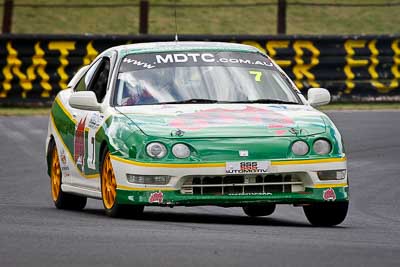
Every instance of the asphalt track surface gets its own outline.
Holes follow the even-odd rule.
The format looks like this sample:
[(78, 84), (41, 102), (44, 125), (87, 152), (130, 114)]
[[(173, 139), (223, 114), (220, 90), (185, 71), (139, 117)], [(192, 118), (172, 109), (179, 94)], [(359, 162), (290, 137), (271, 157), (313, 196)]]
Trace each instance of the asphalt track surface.
[(348, 217), (341, 226), (330, 228), (317, 228), (309, 225), (301, 208), (289, 206), (279, 206), (274, 214), (269, 217), (255, 219), (246, 217), (239, 208), (203, 207), (147, 208), (142, 219), (114, 219), (104, 216), (100, 200), (89, 200), (87, 208), (81, 212), (62, 211), (53, 207), (50, 195), (49, 179), (45, 173), (44, 142), (47, 125), (47, 117), (0, 117), (0, 266), (301, 266), (400, 266), (400, 112), (392, 111), (374, 112), (328, 112), (343, 134), (349, 161), (351, 203)]

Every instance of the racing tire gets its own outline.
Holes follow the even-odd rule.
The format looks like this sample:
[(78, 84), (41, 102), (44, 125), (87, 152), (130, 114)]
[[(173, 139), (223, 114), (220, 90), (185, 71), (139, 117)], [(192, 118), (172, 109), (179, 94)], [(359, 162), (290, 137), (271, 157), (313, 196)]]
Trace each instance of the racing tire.
[(109, 150), (105, 149), (102, 155), (100, 176), (101, 180), (101, 190), (102, 200), (105, 212), (107, 216), (114, 217), (136, 217), (142, 214), (145, 206), (139, 205), (123, 205), (117, 203), (117, 185), (115, 175), (112, 167)]
[(54, 204), (58, 209), (73, 210), (82, 210), (86, 205), (87, 201), (86, 197), (70, 194), (62, 191), (61, 187), (62, 181), (62, 173), (59, 160), (57, 148), (53, 140), (52, 142), (51, 140), (49, 153), (50, 157), (50, 179), (51, 193)]
[(243, 209), (244, 213), (250, 217), (254, 217), (265, 216), (271, 215), (275, 210), (276, 206), (275, 204), (266, 204), (262, 205), (252, 205), (244, 206)]
[(318, 203), (309, 205), (303, 207), (304, 212), (308, 220), (312, 225), (317, 226), (321, 226), (325, 227), (338, 225), (344, 221), (347, 215), (349, 202), (345, 202), (325, 203)]

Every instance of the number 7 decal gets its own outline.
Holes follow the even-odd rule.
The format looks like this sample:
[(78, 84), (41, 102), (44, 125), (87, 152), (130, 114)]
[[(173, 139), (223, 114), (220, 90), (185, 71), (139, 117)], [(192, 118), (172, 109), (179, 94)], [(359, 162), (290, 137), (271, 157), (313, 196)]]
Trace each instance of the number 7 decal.
[(254, 75), (256, 76), (254, 77), (256, 82), (260, 82), (261, 81), (262, 73), (261, 71), (257, 71), (251, 70), (253, 71), (249, 71), (249, 74)]

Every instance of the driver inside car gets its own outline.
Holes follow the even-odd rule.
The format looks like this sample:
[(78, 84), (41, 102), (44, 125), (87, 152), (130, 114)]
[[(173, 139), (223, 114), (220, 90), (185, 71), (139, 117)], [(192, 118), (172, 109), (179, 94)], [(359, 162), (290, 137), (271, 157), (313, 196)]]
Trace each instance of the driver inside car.
[(124, 96), (126, 96), (122, 101), (122, 105), (124, 106), (128, 106), (140, 104), (148, 104), (157, 103), (157, 101), (150, 93), (146, 88), (143, 82), (143, 81), (140, 80), (135, 83), (127, 82), (126, 82), (124, 86)]

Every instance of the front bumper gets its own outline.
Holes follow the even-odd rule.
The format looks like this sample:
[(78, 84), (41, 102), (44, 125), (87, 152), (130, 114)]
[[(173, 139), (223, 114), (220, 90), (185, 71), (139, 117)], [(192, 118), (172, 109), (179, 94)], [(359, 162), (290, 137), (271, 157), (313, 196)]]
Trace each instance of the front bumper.
[[(327, 180), (323, 181), (318, 178), (317, 171), (332, 170), (347, 170), (346, 157), (321, 159), (299, 160), (271, 161), (271, 165), (269, 170), (269, 174), (293, 174), (301, 181), (301, 185), (293, 185), (291, 192), (270, 192), (266, 190), (261, 192), (253, 193), (246, 192), (219, 194), (189, 194), (182, 191), (182, 187), (185, 177), (194, 176), (226, 176), (225, 163), (185, 164), (171, 164), (138, 162), (124, 159), (113, 155), (111, 158), (117, 182), (117, 201), (121, 204), (154, 205), (184, 205), (188, 206), (199, 205), (207, 205), (238, 206), (247, 204), (266, 203), (304, 204), (327, 201), (349, 201), (347, 174), (345, 179), (337, 180)], [(126, 178), (127, 173), (142, 175), (170, 175), (172, 178), (168, 184), (160, 186), (153, 185), (133, 184), (128, 182)], [(332, 196), (327, 198), (327, 193)]]
[[(149, 205), (183, 206), (217, 205), (222, 206), (240, 206), (248, 204), (260, 204), (264, 203), (287, 204), (307, 204), (325, 201), (323, 197), (325, 191), (330, 189), (334, 190), (336, 198), (334, 201), (349, 201), (349, 197), (348, 187), (337, 187), (325, 189), (315, 188), (306, 188), (305, 192), (287, 193), (244, 194), (240, 195), (191, 195), (181, 194), (179, 190), (169, 191), (137, 191), (117, 189), (117, 203), (122, 204)], [(151, 200), (156, 193), (157, 197), (156, 201)]]

